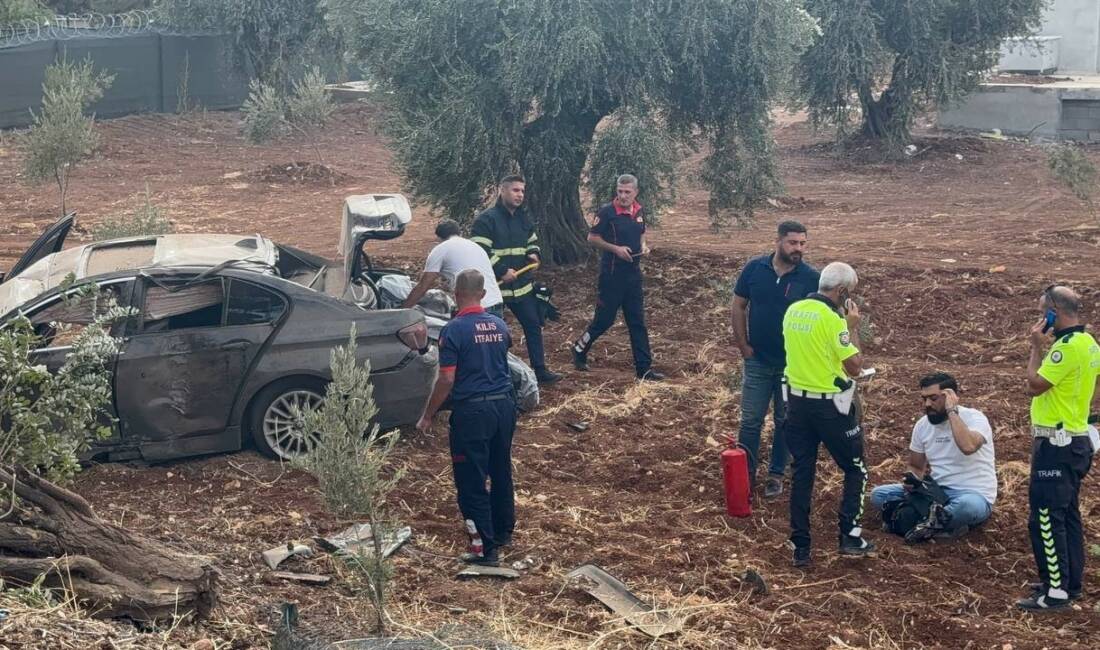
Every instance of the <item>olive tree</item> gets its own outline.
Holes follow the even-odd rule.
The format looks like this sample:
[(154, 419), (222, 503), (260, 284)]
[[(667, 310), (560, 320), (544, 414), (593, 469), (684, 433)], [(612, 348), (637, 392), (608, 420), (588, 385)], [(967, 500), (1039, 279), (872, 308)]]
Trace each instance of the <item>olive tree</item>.
[(958, 100), (978, 85), (981, 74), (996, 65), (1000, 44), (1008, 37), (1028, 35), (1039, 27), (1045, 0), (805, 0), (804, 7), (818, 22), (820, 35), (799, 62), (799, 86), (814, 123), (837, 129), (838, 139), (845, 136), (858, 109), (862, 133), (894, 147), (907, 143), (914, 118), (926, 108)]
[(113, 81), (114, 75), (96, 71), (90, 58), (78, 63), (62, 59), (46, 68), (41, 111), (33, 114), (33, 124), (23, 138), (27, 153), (24, 163), (26, 176), (31, 182), (54, 181), (59, 189), (61, 214), (65, 215), (70, 173), (77, 164), (92, 154), (99, 142), (99, 135), (95, 128), (94, 117), (86, 114), (91, 104), (100, 98)]
[[(386, 126), (408, 193), (441, 214), (467, 223), (501, 175), (519, 170), (527, 179), (527, 204), (537, 222), (543, 254), (557, 263), (573, 263), (587, 254), (579, 186), (602, 120), (628, 110), (649, 116), (653, 127), (681, 142), (704, 142), (707, 152), (698, 176), (710, 190), (709, 213), (717, 223), (737, 212), (745, 212), (780, 188), (769, 128), (769, 109), (789, 68), (810, 36), (813, 23), (794, 0), (641, 0), (617, 4), (602, 0), (329, 0), (330, 19), (383, 92), (390, 109)], [(628, 171), (641, 175), (639, 170), (591, 170), (597, 178)]]

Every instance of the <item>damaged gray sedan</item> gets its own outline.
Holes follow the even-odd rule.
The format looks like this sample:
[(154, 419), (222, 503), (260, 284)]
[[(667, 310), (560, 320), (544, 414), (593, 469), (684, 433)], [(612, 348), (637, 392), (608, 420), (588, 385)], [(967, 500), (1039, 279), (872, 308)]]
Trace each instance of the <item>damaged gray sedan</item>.
[[(137, 314), (114, 328), (123, 344), (113, 363), (113, 436), (91, 448), (90, 458), (162, 460), (241, 449), (250, 438), (258, 450), (270, 456), (290, 458), (310, 451), (317, 435), (302, 430), (293, 414), (294, 407), (320, 404), (329, 375), (331, 348), (347, 343), (351, 325), (356, 325), (359, 359), (370, 361), (374, 394), (383, 428), (415, 423), (430, 392), (439, 366), (436, 348), (430, 345), (422, 312), (406, 309), (379, 309), (377, 281), (394, 270), (375, 269), (365, 251), (366, 242), (400, 237), (412, 217), (407, 202), (399, 194), (348, 197), (341, 242), (347, 261), (340, 265), (257, 235), (168, 235), (104, 241), (61, 250), (74, 217), (65, 217), (43, 234), (0, 282), (0, 324), (22, 313), (30, 319), (43, 344), (34, 354), (51, 370), (61, 366), (68, 352), (68, 337), (93, 320), (91, 301), (63, 300), (63, 295), (92, 283)], [(73, 286), (64, 282), (71, 274), (77, 280)]]

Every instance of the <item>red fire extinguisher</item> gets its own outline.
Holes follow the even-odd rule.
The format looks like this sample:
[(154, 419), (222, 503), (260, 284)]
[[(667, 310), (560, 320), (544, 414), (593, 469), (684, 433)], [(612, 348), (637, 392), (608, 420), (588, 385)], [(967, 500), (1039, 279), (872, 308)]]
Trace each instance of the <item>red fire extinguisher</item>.
[(727, 514), (732, 517), (749, 517), (752, 513), (750, 498), (750, 487), (748, 465), (748, 453), (744, 448), (734, 443), (732, 439), (728, 439), (730, 446), (720, 454), (720, 458), (722, 467)]

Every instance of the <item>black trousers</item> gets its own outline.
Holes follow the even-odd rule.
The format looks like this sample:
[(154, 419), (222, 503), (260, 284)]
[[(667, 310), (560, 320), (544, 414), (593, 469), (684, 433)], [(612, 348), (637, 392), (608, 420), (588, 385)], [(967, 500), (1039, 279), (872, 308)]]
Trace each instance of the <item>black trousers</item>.
[(608, 272), (601, 271), (598, 281), (597, 302), (593, 320), (585, 333), (574, 345), (578, 352), (586, 354), (598, 337), (605, 333), (614, 323), (618, 312), (621, 308), (629, 333), (636, 373), (640, 376), (650, 369), (652, 362), (652, 357), (647, 328), (645, 324), (644, 305), (644, 294), (642, 284), (642, 274), (638, 268)]
[(533, 369), (537, 370), (545, 368), (545, 362), (542, 329), (542, 321), (539, 310), (538, 300), (533, 291), (517, 299), (504, 302), (519, 322), (523, 330), (530, 363)]
[(1047, 588), (1073, 592), (1081, 592), (1085, 555), (1083, 530), (1079, 507), (1079, 489), (1082, 480), (1091, 467), (1092, 449), (1088, 436), (1074, 436), (1068, 446), (1056, 447), (1046, 438), (1037, 438), (1033, 443), (1029, 497), (1030, 512), (1028, 526), (1031, 543), (1041, 581)]
[(789, 399), (786, 429), (787, 444), (793, 459), (793, 472), (790, 505), (791, 541), (798, 547), (807, 547), (811, 544), (810, 517), (819, 445), (823, 444), (844, 474), (843, 490), (838, 515), (838, 525), (840, 537), (859, 530), (867, 473), (863, 458), (863, 432), (859, 422), (858, 411), (854, 404), (848, 415), (839, 413), (831, 399), (804, 398), (792, 394)]
[[(473, 522), (482, 540), (485, 554), (498, 545), (500, 540), (510, 537), (515, 525), (514, 491), (512, 475), (511, 447), (516, 419), (516, 407), (513, 398), (477, 402), (459, 402), (454, 405), (449, 419), (450, 429), (449, 441), (459, 508), (464, 518)], [(486, 489), (486, 478), (492, 483), (490, 489)]]

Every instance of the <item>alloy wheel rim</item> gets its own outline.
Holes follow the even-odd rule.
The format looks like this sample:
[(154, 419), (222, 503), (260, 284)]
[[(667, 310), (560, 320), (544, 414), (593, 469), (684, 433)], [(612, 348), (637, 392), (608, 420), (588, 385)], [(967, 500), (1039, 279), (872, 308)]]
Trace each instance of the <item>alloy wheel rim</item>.
[(308, 408), (316, 409), (324, 401), (321, 395), (311, 390), (297, 389), (280, 394), (268, 407), (264, 414), (263, 423), (264, 437), (269, 447), (281, 458), (290, 459), (309, 453), (316, 445), (319, 439), (319, 433), (315, 432), (306, 433), (300, 418), (295, 415), (295, 409), (300, 412)]

